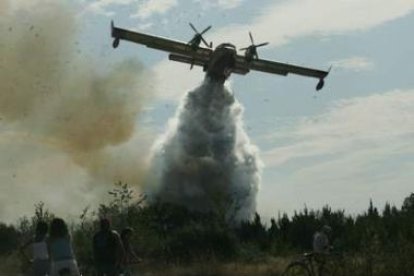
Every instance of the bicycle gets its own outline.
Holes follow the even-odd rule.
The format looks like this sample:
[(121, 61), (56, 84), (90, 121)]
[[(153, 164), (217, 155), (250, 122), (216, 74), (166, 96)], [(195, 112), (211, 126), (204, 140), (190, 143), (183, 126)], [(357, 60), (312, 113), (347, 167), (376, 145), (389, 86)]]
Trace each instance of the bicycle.
[(338, 253), (324, 253), (306, 252), (299, 258), (289, 263), (282, 276), (317, 276), (346, 275), (343, 268), (343, 258), (342, 254)]

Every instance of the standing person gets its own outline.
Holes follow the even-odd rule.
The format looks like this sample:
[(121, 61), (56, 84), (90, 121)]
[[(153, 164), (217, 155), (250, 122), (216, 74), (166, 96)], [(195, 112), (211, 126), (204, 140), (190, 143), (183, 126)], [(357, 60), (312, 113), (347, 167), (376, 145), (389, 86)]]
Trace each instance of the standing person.
[(117, 276), (120, 271), (121, 265), (125, 255), (124, 249), (119, 235), (116, 231), (111, 229), (110, 221), (106, 218), (100, 219), (100, 230), (94, 235), (93, 240), (93, 251), (96, 271), (98, 276)]
[(321, 229), (314, 234), (313, 239), (313, 251), (317, 253), (329, 253), (330, 247), (328, 235), (330, 234), (332, 230), (330, 226), (326, 225), (324, 225)]
[(131, 240), (130, 240), (133, 233), (133, 229), (129, 227), (127, 227), (121, 231), (121, 240), (125, 251), (125, 255), (122, 266), (122, 271), (125, 276), (128, 276), (132, 275), (131, 269), (129, 268), (130, 264), (140, 262), (140, 260), (137, 256), (131, 244)]
[(319, 275), (325, 275), (326, 269), (326, 258), (329, 253), (330, 249), (330, 245), (328, 236), (331, 232), (332, 230), (330, 226), (326, 225), (324, 225), (321, 229), (314, 234), (313, 239), (313, 250), (315, 254), (315, 260), (318, 266)]
[(52, 220), (50, 227), (49, 242), (48, 241), (50, 255), (51, 259), (51, 276), (80, 276), (80, 273), (77, 264), (76, 260), (75, 260), (68, 228), (66, 224), (62, 218), (56, 218)]
[[(49, 262), (49, 256), (47, 244), (47, 240), (48, 224), (43, 221), (38, 221), (35, 232), (35, 236), (21, 247), (20, 250), (23, 255), (32, 265), (32, 276), (44, 276), (49, 274), (50, 263)], [(31, 258), (25, 254), (25, 249), (31, 245)]]

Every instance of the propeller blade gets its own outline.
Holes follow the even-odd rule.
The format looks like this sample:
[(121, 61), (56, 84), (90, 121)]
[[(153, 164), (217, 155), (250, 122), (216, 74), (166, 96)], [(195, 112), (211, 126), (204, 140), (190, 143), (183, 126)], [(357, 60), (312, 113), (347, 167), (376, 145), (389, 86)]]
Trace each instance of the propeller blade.
[(207, 47), (209, 48), (210, 46), (202, 36), (201, 38), (203, 42), (206, 46)]
[(264, 42), (266, 43), (262, 43), (254, 46), (259, 47), (265, 46), (269, 44), (269, 42)]
[(248, 48), (250, 47), (246, 47), (244, 48), (238, 49), (242, 51), (249, 49)]
[(195, 37), (193, 37), (187, 44), (189, 45), (193, 45), (195, 42)]
[(190, 27), (195, 31), (193, 32), (199, 33), (192, 23), (191, 22), (189, 23)]
[(207, 32), (212, 26), (209, 26), (200, 33), (203, 34)]
[(250, 31), (249, 32), (250, 39), (252, 44), (254, 45), (254, 40), (252, 35)]

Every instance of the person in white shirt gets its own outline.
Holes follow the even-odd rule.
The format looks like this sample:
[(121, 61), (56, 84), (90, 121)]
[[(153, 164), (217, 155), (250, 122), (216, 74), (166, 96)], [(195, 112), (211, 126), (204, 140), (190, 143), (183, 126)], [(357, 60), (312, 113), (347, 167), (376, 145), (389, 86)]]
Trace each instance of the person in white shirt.
[(75, 257), (72, 247), (71, 239), (69, 233), (68, 228), (64, 220), (60, 218), (54, 218), (50, 225), (50, 229), (48, 243), (50, 255), (51, 263), (50, 276), (60, 276), (64, 275), (69, 276), (81, 276)]
[(313, 239), (313, 252), (316, 253), (315, 256), (315, 260), (318, 266), (319, 275), (324, 275), (325, 270), (326, 256), (329, 253), (330, 249), (329, 237), (328, 237), (332, 230), (330, 226), (326, 225), (324, 225), (321, 229), (314, 234)]
[[(35, 236), (23, 245), (20, 250), (23, 255), (32, 265), (32, 276), (42, 276), (49, 275), (50, 265), (49, 255), (47, 241), (48, 224), (43, 221), (39, 221), (36, 226)], [(31, 246), (31, 258), (25, 253), (25, 249)]]
[(324, 225), (321, 229), (314, 234), (313, 239), (313, 251), (317, 253), (328, 253), (330, 248), (329, 240), (328, 236), (332, 230), (330, 226), (326, 225)]

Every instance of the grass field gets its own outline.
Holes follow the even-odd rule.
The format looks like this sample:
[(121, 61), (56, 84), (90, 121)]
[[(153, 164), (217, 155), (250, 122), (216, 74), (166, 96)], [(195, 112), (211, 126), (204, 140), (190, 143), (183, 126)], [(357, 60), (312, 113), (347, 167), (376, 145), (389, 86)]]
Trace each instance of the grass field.
[[(167, 264), (146, 260), (131, 267), (132, 275), (143, 276), (141, 275), (154, 276), (168, 275), (175, 276), (204, 275), (212, 275), (234, 276), (238, 275), (277, 276), (282, 275), (289, 263), (300, 255), (285, 257), (268, 257), (258, 260), (225, 262), (210, 260), (204, 262), (200, 260), (189, 264)], [(334, 274), (330, 273), (327, 275), (344, 276), (410, 276), (414, 275), (414, 271), (409, 268), (413, 262), (407, 263), (402, 263), (400, 258), (390, 256), (385, 259), (372, 259), (364, 256), (358, 257), (346, 257), (342, 263), (334, 263), (336, 271)], [(0, 276), (13, 276), (28, 275), (28, 266), (22, 264), (17, 254), (13, 254), (6, 257), (0, 257)], [(89, 272), (85, 269), (82, 270), (83, 276), (93, 275), (91, 268), (89, 268)]]

